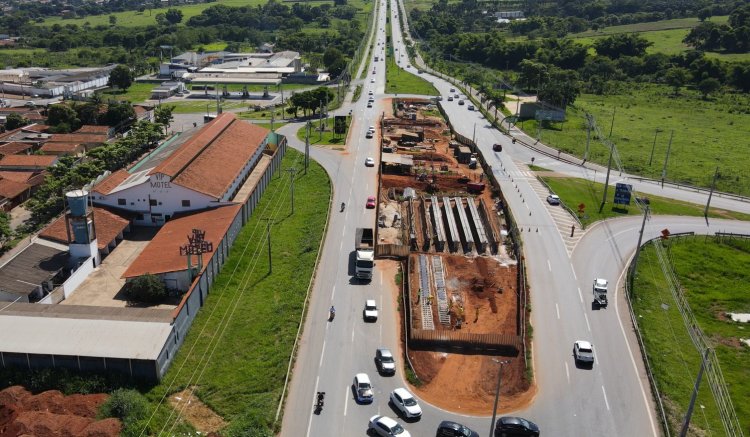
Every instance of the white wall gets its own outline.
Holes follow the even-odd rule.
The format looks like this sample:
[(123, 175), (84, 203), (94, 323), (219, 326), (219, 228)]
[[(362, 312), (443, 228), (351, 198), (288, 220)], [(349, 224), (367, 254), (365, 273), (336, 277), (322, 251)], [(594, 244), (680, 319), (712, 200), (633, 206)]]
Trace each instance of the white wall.
[(89, 257), (82, 263), (76, 271), (72, 273), (70, 277), (64, 282), (62, 286), (65, 298), (67, 298), (72, 295), (77, 288), (94, 270), (94, 265), (93, 258)]

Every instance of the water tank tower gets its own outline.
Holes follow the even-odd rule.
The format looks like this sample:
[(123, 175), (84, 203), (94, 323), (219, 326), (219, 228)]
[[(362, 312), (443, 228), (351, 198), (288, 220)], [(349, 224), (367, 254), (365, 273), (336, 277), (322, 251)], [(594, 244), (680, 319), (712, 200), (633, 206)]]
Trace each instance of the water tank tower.
[(89, 204), (89, 193), (85, 190), (81, 189), (67, 192), (65, 195), (68, 211), (65, 216), (68, 241), (71, 256), (75, 258), (85, 258), (94, 257), (97, 266), (100, 259), (97, 245), (93, 210)]

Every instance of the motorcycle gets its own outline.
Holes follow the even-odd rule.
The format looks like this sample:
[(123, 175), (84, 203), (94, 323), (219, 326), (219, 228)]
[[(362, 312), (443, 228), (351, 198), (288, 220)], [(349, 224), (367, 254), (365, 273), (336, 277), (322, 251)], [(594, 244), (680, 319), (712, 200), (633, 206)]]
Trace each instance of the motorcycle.
[(322, 412), (324, 401), (325, 392), (317, 392), (316, 398), (316, 402), (314, 405), (314, 412), (317, 416), (318, 415)]
[(341, 204), (341, 212), (343, 212), (345, 208), (345, 204), (343, 201)]
[(333, 320), (335, 316), (335, 310), (332, 306), (331, 309), (329, 311), (329, 321), (333, 321)]

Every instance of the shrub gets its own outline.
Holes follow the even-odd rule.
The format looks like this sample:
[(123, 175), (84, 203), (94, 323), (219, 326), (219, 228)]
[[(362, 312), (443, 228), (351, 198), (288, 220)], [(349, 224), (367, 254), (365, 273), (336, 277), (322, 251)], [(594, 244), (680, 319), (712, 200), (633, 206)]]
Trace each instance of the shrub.
[(125, 285), (125, 292), (128, 297), (136, 301), (147, 302), (151, 303), (160, 301), (167, 297), (168, 293), (166, 287), (160, 278), (154, 275), (147, 274), (138, 277)]

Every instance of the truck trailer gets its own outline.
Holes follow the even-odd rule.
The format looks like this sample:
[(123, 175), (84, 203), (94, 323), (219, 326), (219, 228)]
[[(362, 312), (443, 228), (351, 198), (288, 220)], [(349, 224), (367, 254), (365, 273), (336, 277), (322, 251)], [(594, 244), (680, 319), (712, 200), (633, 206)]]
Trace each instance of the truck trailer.
[(608, 280), (600, 278), (595, 278), (593, 284), (593, 290), (594, 304), (600, 306), (606, 307), (608, 303), (607, 293), (608, 291)]

